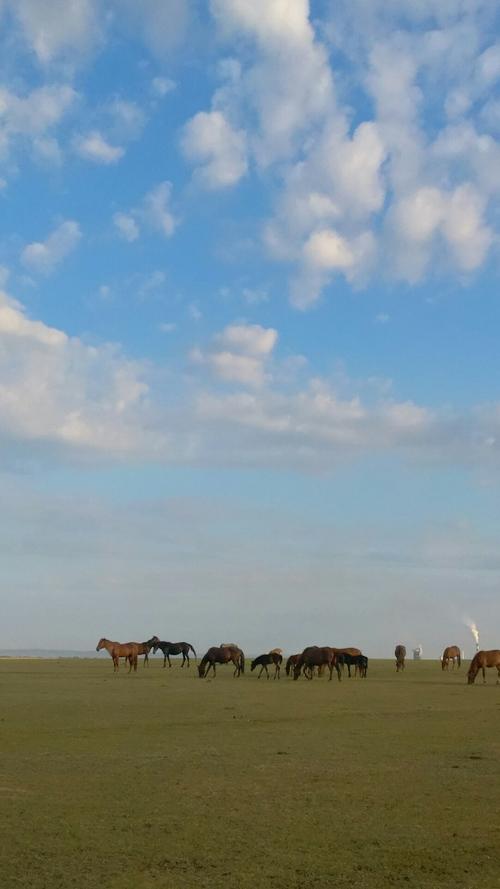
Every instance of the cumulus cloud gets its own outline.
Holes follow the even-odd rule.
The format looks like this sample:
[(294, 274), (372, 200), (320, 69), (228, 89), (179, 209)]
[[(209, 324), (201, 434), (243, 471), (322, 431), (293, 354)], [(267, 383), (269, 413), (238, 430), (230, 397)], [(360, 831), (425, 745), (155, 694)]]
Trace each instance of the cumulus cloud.
[(165, 181), (160, 183), (147, 193), (143, 202), (142, 213), (146, 221), (152, 228), (168, 238), (173, 234), (177, 225), (177, 221), (170, 207), (172, 190), (172, 186), (171, 182)]
[(233, 128), (221, 111), (198, 112), (184, 127), (181, 142), (181, 148), (186, 158), (197, 166), (197, 178), (207, 188), (218, 188), (235, 185), (247, 172), (246, 137), (244, 131)]
[(113, 219), (114, 224), (118, 230), (122, 238), (129, 242), (132, 242), (138, 239), (140, 232), (137, 222), (132, 215), (124, 213), (118, 212), (114, 214)]
[(196, 176), (211, 188), (235, 186), (245, 174), (266, 170), (274, 199), (274, 211), (264, 227), (264, 245), (274, 260), (291, 264), (290, 294), (293, 304), (304, 309), (318, 301), (323, 290), (340, 274), (359, 287), (373, 275), (397, 276), (413, 282), (429, 273), (443, 245), (439, 265), (450, 273), (472, 272), (485, 262), (497, 238), (492, 222), (500, 188), (499, 113), (491, 92), (500, 79), (500, 51), (487, 30), (494, 18), (490, 4), (479, 0), (466, 6), (453, 0), (438, 9), (430, 3), (401, 4), (361, 0), (331, 4), (313, 23), (309, 0), (288, 3), (281, 0), (211, 0), (210, 8), (220, 36), (233, 54), (219, 63), (219, 84), (212, 95), (211, 108), (197, 112), (183, 129), (182, 145), (185, 156), (196, 166)]
[(125, 358), (116, 346), (88, 346), (78, 338), (68, 336), (62, 331), (30, 318), (22, 306), (3, 291), (0, 296), (0, 436), (4, 443), (16, 439), (27, 442), (108, 453), (126, 453), (158, 445), (155, 437), (144, 432), (145, 414), (141, 412), (148, 390), (141, 365)]
[(59, 56), (70, 56), (73, 62), (75, 54), (87, 52), (99, 37), (100, 29), (98, 14), (98, 4), (93, 0), (7, 0), (12, 12), (17, 20), (24, 38), (33, 49), (40, 62), (46, 64)]
[(171, 207), (172, 191), (172, 182), (164, 181), (153, 187), (144, 197), (139, 205), (126, 213), (118, 212), (113, 215), (113, 222), (121, 237), (130, 242), (137, 240), (141, 230), (140, 226), (144, 225), (168, 238), (172, 236), (179, 222)]
[(24, 248), (21, 255), (22, 263), (40, 274), (48, 274), (76, 248), (81, 238), (81, 231), (78, 223), (68, 219), (55, 229), (44, 242), (33, 242)]
[(278, 339), (277, 331), (272, 328), (265, 328), (255, 324), (230, 324), (214, 338), (211, 348), (206, 350), (196, 349), (192, 351), (191, 358), (194, 363), (208, 366), (216, 377), (226, 382), (241, 384), (252, 387), (261, 387), (269, 376), (267, 365)]
[(0, 159), (8, 160), (11, 151), (19, 145), (23, 147), (27, 145), (40, 155), (45, 154), (46, 158), (60, 160), (59, 147), (51, 132), (59, 124), (75, 104), (78, 95), (73, 88), (67, 85), (45, 85), (24, 94), (18, 94), (6, 87), (0, 87)]
[(76, 138), (74, 144), (75, 150), (81, 157), (94, 163), (109, 165), (117, 162), (124, 156), (124, 149), (119, 146), (113, 146), (103, 137), (99, 131), (94, 130), (87, 134)]

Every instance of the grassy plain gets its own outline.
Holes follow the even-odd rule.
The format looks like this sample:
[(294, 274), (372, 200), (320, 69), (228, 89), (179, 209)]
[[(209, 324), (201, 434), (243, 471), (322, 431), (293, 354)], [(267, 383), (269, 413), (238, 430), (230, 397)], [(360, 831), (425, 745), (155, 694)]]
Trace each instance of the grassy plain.
[(258, 681), (254, 673), (233, 681), (230, 668), (220, 667), (216, 681), (199, 681), (195, 668), (163, 670), (158, 659), (135, 675), (113, 675), (111, 660), (0, 660), (0, 805), (1, 825), (0, 862), (1, 886), (37, 889), (150, 889), (206, 889), (273, 887), (277, 889), (384, 889), (394, 886), (472, 889), (500, 887), (500, 692), (490, 671), (488, 685), (465, 686), (465, 670), (444, 676), (435, 662), (410, 663), (404, 675), (396, 675), (391, 662), (371, 662), (368, 680)]

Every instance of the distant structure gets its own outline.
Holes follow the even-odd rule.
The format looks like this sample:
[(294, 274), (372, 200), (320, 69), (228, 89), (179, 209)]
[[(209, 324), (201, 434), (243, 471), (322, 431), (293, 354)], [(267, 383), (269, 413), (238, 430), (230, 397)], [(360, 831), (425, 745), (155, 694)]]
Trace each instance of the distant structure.
[(417, 647), (413, 649), (413, 659), (415, 660), (419, 660), (422, 658), (423, 650), (422, 645), (418, 645)]

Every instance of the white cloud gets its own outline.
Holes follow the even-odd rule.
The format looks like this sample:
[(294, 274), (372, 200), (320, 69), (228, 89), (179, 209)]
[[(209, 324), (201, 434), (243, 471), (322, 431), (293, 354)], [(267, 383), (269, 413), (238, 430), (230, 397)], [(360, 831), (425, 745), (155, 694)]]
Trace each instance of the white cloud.
[(163, 77), (154, 77), (151, 82), (151, 89), (154, 95), (162, 98), (170, 92), (176, 89), (176, 83), (171, 79)]
[(8, 160), (11, 152), (18, 147), (31, 146), (36, 155), (47, 160), (59, 162), (62, 156), (56, 139), (51, 135), (51, 131), (57, 126), (74, 106), (78, 95), (72, 87), (65, 85), (47, 85), (35, 89), (24, 95), (19, 95), (5, 87), (0, 87), (0, 159)]
[(58, 56), (63, 55), (74, 61), (75, 53), (80, 54), (89, 50), (99, 37), (100, 28), (98, 23), (97, 4), (94, 0), (11, 0), (10, 6), (22, 29), (24, 37), (33, 49), (40, 62), (47, 64)]
[(146, 222), (154, 229), (168, 238), (172, 236), (178, 223), (178, 221), (170, 208), (170, 204), (172, 191), (172, 182), (165, 181), (160, 183), (147, 193), (144, 199), (141, 212)]
[(143, 0), (139, 3), (135, 0), (113, 0), (118, 20), (122, 27), (127, 23), (135, 38), (140, 37), (151, 51), (163, 62), (166, 56), (177, 48), (188, 35), (194, 14), (193, 4), (192, 0)]
[(138, 448), (156, 447), (157, 442), (153, 433), (143, 432), (145, 421), (142, 407), (148, 391), (140, 364), (125, 359), (117, 348), (109, 345), (87, 346), (78, 338), (67, 336), (64, 332), (28, 318), (22, 306), (3, 292), (0, 301), (0, 442), (16, 440), (107, 453), (132, 452)]
[(95, 130), (76, 138), (74, 142), (75, 151), (83, 158), (94, 163), (109, 165), (118, 162), (123, 156), (125, 152), (123, 148), (119, 146), (114, 146), (107, 142), (100, 132)]
[(113, 221), (122, 238), (129, 242), (132, 242), (138, 239), (140, 233), (139, 228), (135, 219), (132, 215), (124, 213), (118, 212), (113, 215)]
[(184, 127), (181, 142), (182, 151), (187, 159), (197, 166), (197, 177), (202, 184), (209, 189), (233, 186), (247, 173), (246, 138), (244, 131), (235, 129), (231, 125), (220, 111), (198, 112)]
[(33, 242), (24, 248), (21, 255), (22, 262), (35, 271), (44, 274), (48, 274), (76, 248), (81, 238), (81, 231), (77, 222), (68, 219), (55, 229), (44, 242)]
[(220, 345), (243, 352), (250, 355), (261, 356), (269, 355), (273, 350), (277, 342), (278, 336), (277, 331), (272, 328), (264, 328), (257, 324), (233, 324), (227, 326), (221, 333), (217, 335), (216, 340)]
[(172, 236), (179, 222), (170, 206), (172, 195), (172, 182), (164, 181), (153, 187), (144, 197), (140, 205), (126, 213), (122, 212), (116, 212), (113, 217), (113, 221), (122, 238), (130, 242), (137, 240), (141, 231), (140, 226), (146, 226), (168, 238)]
[(194, 363), (208, 366), (216, 377), (226, 382), (236, 383), (252, 387), (261, 387), (269, 377), (267, 365), (278, 339), (277, 331), (272, 328), (264, 328), (259, 325), (241, 324), (229, 325), (214, 337), (212, 347), (204, 351), (196, 349), (191, 352), (191, 359)]

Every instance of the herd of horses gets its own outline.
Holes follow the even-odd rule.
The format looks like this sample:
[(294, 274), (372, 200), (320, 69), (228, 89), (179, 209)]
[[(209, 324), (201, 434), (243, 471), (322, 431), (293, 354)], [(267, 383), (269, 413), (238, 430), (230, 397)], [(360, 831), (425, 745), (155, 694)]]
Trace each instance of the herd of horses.
[[(367, 678), (368, 660), (358, 647), (339, 648), (324, 646), (308, 646), (300, 653), (289, 655), (285, 667), (286, 675), (296, 680), (302, 675), (310, 681), (315, 674), (322, 675), (327, 669), (331, 680), (335, 669), (339, 682), (346, 666), (351, 679), (351, 669), (362, 678)], [(152, 649), (154, 654), (160, 650), (163, 654), (163, 667), (172, 666), (170, 656), (182, 655), (182, 667), (190, 665), (189, 651), (197, 658), (195, 649), (190, 643), (161, 641), (156, 635), (146, 641), (122, 643), (102, 637), (96, 647), (96, 651), (106, 649), (112, 658), (114, 671), (118, 671), (121, 657), (129, 664), (129, 672), (137, 670), (138, 658), (144, 655), (144, 666), (149, 665), (149, 655)], [(233, 664), (233, 677), (238, 677), (245, 672), (245, 655), (237, 643), (223, 643), (209, 648), (198, 664), (198, 676), (206, 679), (211, 671), (216, 677), (216, 665)], [(480, 670), (485, 683), (487, 668), (497, 668), (497, 683), (500, 684), (500, 650), (477, 651), (471, 662), (467, 675), (468, 683), (473, 684)], [(265, 672), (267, 679), (271, 679), (268, 668), (274, 669), (273, 679), (279, 679), (283, 660), (282, 648), (276, 648), (253, 659), (251, 663), (251, 672), (260, 667), (258, 678)], [(461, 667), (461, 651), (457, 645), (445, 647), (441, 660), (442, 671)], [(406, 651), (405, 645), (399, 644), (394, 648), (396, 672), (405, 671)]]

